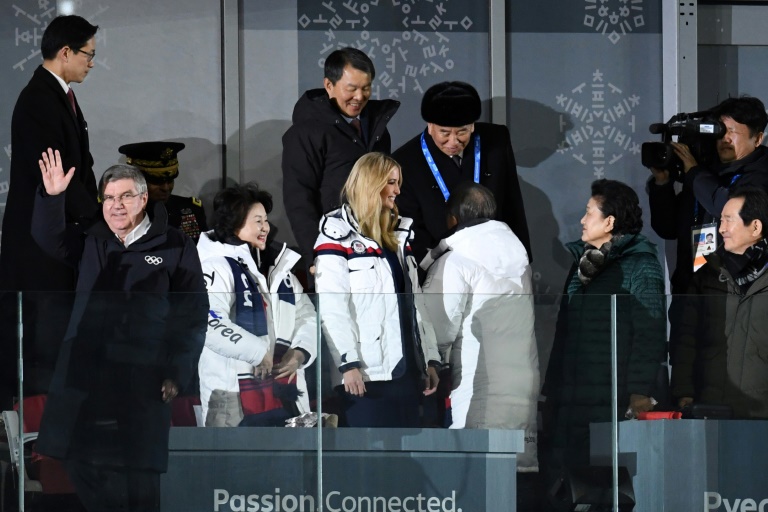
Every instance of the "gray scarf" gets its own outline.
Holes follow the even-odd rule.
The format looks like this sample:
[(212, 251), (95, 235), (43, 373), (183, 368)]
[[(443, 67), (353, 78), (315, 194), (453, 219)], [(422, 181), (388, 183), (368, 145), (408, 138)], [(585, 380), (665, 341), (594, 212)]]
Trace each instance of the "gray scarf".
[(588, 285), (603, 269), (608, 258), (607, 257), (611, 249), (616, 237), (612, 237), (609, 241), (604, 243), (599, 249), (589, 244), (585, 243), (585, 251), (579, 260), (578, 269), (578, 275), (579, 279), (584, 286)]

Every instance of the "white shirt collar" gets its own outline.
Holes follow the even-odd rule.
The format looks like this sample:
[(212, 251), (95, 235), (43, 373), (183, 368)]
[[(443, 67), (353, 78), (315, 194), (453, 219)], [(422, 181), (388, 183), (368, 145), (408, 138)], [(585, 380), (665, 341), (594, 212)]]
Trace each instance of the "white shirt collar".
[(69, 85), (59, 76), (55, 73), (46, 68), (43, 69), (45, 69), (55, 77), (62, 87), (66, 95), (70, 89)]
[(150, 228), (151, 224), (150, 220), (148, 215), (144, 211), (144, 217), (140, 223), (126, 236), (123, 242), (124, 246), (127, 247), (134, 242), (139, 239), (147, 233)]

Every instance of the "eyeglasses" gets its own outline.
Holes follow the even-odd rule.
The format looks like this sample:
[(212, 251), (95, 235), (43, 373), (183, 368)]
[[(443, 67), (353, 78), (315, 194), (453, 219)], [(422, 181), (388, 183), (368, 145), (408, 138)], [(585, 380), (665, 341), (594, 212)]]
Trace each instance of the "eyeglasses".
[(87, 52), (81, 49), (73, 49), (71, 50), (75, 53), (83, 53), (86, 57), (87, 62), (89, 63), (94, 59), (96, 54), (95, 50), (91, 52)]
[(130, 193), (126, 192), (118, 196), (104, 195), (102, 201), (103, 204), (107, 206), (112, 206), (116, 202), (119, 204), (123, 204), (127, 205), (132, 203), (136, 197), (142, 195), (138, 193)]

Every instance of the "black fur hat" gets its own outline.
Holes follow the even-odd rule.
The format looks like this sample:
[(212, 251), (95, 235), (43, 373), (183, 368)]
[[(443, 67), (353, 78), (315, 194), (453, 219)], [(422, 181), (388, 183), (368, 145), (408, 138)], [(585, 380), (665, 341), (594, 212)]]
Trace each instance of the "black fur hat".
[(447, 127), (458, 127), (473, 123), (479, 119), (481, 114), (481, 101), (477, 91), (473, 86), (464, 82), (454, 81), (438, 83), (429, 88), (423, 96), (421, 107), (421, 115), (426, 122)]

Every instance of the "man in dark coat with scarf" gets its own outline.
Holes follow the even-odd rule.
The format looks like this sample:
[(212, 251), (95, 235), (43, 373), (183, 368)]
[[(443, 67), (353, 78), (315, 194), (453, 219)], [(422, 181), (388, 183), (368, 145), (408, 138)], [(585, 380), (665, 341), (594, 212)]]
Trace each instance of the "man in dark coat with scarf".
[(11, 120), (12, 148), (8, 197), (3, 219), (0, 259), (0, 289), (9, 293), (2, 293), (0, 339), (0, 406), (10, 407), (6, 396), (14, 388), (15, 336), (17, 321), (16, 292), (24, 292), (22, 305), (24, 330), (25, 380), (25, 394), (38, 394), (47, 392), (71, 305), (71, 293), (50, 293), (55, 292), (71, 292), (75, 288), (76, 272), (43, 252), (33, 240), (31, 234), (31, 221), (35, 192), (40, 182), (39, 159), (42, 152), (51, 147), (59, 150), (66, 168), (75, 167), (75, 175), (66, 193), (63, 215), (68, 225), (88, 220), (98, 213), (97, 190), (89, 147), (87, 124), (70, 85), (82, 82), (94, 66), (95, 36), (98, 28), (79, 16), (57, 16), (46, 27), (41, 42), (42, 62), (18, 97)]
[(768, 241), (765, 237), (765, 228), (768, 224), (768, 193), (760, 187), (743, 186), (735, 188), (723, 208), (719, 230), (724, 242), (715, 252), (706, 256), (706, 264), (694, 273), (673, 354), (676, 362), (672, 375), (672, 391), (680, 407), (696, 403), (731, 406), (734, 418), (747, 419), (768, 419), (768, 367), (765, 356), (768, 351), (768, 341), (765, 336), (768, 322), (765, 312), (768, 307)]
[(156, 202), (153, 211), (147, 211), (147, 185), (138, 168), (119, 164), (106, 170), (101, 185), (103, 219), (92, 224), (80, 236), (69, 236), (64, 224), (65, 192), (73, 177), (74, 169), (64, 173), (59, 154), (48, 149), (40, 163), (44, 181), (36, 195), (32, 224), (34, 238), (46, 252), (79, 269), (75, 302), (44, 411), (36, 449), (42, 454), (62, 459), (79, 497), (88, 511), (124, 510), (145, 512), (159, 510), (159, 474), (167, 470), (170, 402), (189, 380), (198, 361), (204, 342), (208, 301), (199, 258), (193, 241), (175, 228), (169, 227), (164, 207)]
[(332, 52), (325, 60), (323, 88), (308, 90), (296, 103), (292, 118), (293, 124), (283, 136), (283, 148), (282, 161), (284, 206), (301, 254), (307, 267), (312, 267), (314, 258), (314, 245), (319, 233), (318, 226), (323, 213), (336, 209), (341, 205), (340, 193), (355, 162), (363, 155), (370, 152), (391, 153), (391, 139), (386, 125), (398, 110), (400, 103), (394, 100), (370, 100), (372, 82), (375, 77), (375, 68), (370, 58), (363, 52), (354, 48), (344, 48)]
[(446, 234), (447, 202), (451, 191), (461, 182), (474, 181), (490, 189), (497, 203), (496, 220), (505, 222), (523, 244), (530, 259), (531, 253), (528, 229), (509, 132), (506, 126), (477, 122), (481, 114), (481, 102), (475, 87), (463, 82), (443, 82), (430, 87), (424, 95), (421, 106), (421, 116), (427, 123), (426, 129), (394, 152), (393, 156), (403, 168), (403, 184), (397, 202), (401, 215), (414, 219), (412, 249), (417, 261), (421, 261), (430, 248), (434, 248)]

